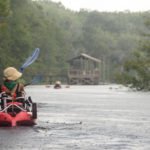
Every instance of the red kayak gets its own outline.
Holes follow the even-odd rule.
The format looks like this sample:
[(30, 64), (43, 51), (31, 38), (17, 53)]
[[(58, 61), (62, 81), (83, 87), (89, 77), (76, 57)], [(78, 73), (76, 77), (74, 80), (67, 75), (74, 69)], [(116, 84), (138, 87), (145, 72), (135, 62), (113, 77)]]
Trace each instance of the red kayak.
[(1, 101), (0, 106), (1, 104), (0, 119), (0, 126), (8, 126), (12, 127), (17, 126), (32, 126), (36, 124), (37, 114), (37, 106), (35, 102), (34, 104), (29, 96), (28, 99), (26, 99), (23, 97), (19, 97), (14, 100), (7, 96), (5, 92), (1, 93)]

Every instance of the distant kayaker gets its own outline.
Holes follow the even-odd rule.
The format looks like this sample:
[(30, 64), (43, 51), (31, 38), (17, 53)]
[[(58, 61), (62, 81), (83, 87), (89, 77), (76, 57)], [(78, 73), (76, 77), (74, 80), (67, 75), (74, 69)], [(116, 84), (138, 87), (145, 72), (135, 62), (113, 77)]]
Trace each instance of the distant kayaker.
[(61, 82), (60, 81), (56, 81), (54, 87), (56, 89), (60, 89), (61, 87)]
[(22, 75), (22, 73), (17, 70), (17, 69), (13, 67), (9, 67), (5, 69), (4, 69), (3, 73), (4, 79), (2, 87), (2, 91), (5, 91), (8, 95), (12, 96), (16, 95), (14, 96), (19, 97), (23, 95), (24, 93), (24, 86), (21, 82), (20, 84), (19, 80)]

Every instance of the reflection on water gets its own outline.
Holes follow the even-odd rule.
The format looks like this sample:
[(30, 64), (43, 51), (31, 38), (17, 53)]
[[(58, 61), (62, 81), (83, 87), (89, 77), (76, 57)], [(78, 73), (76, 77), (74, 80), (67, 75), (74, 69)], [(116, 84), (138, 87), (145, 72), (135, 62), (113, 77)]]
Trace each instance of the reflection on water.
[(5, 150), (9, 149), (14, 150), (26, 150), (30, 149), (34, 150), (74, 150), (78, 149), (85, 150), (101, 150), (105, 149), (114, 150), (149, 150), (150, 148), (150, 111), (150, 93), (134, 92), (122, 86), (114, 85), (104, 85), (102, 86), (72, 86), (69, 88), (62, 87), (62, 89), (47, 88), (46, 86), (30, 86), (26, 88), (27, 94), (31, 96), (33, 100), (38, 103), (38, 116), (37, 125), (33, 127), (0, 128), (0, 150)]

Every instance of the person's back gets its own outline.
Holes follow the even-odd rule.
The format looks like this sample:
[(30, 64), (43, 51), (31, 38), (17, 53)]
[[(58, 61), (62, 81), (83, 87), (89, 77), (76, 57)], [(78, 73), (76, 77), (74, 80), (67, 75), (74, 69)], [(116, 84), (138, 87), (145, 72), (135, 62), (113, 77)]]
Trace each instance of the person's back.
[(9, 67), (5, 69), (3, 73), (4, 77), (4, 81), (2, 87), (1, 85), (1, 90), (4, 91), (9, 95), (13, 97), (14, 95), (18, 97), (22, 96), (23, 93), (24, 95), (24, 85), (18, 82), (18, 80), (22, 75), (22, 73), (21, 73), (16, 69), (13, 67)]

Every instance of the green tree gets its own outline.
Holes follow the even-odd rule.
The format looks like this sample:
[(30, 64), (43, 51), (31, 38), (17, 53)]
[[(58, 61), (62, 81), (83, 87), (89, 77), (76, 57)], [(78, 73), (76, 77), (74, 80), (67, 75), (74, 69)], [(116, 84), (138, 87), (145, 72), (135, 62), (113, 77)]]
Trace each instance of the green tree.
[[(126, 84), (130, 84), (132, 88), (133, 87), (134, 87), (139, 90), (150, 90), (150, 34), (146, 34), (148, 33), (144, 34), (144, 40), (139, 44), (139, 48), (133, 55), (132, 59), (125, 62), (124, 67), (124, 71), (121, 75), (122, 77), (120, 78), (122, 82), (122, 83)], [(150, 29), (150, 20), (148, 15), (145, 23), (148, 29)], [(150, 33), (150, 30), (149, 31)]]

